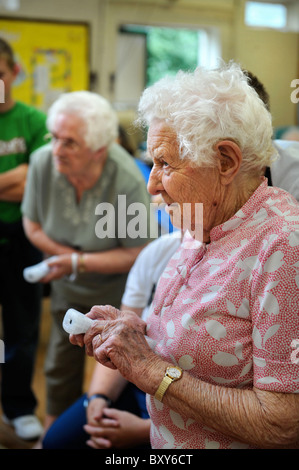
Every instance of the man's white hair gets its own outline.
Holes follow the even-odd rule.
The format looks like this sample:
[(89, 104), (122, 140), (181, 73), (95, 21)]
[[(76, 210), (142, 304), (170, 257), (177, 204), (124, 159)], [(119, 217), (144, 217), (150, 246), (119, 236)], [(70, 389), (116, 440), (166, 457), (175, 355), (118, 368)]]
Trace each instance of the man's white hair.
[(101, 96), (95, 93), (87, 91), (74, 91), (76, 92), (65, 93), (60, 96), (51, 106), (48, 111), (47, 122), (47, 127), (52, 133), (57, 116), (61, 114), (75, 114), (81, 119), (83, 124), (82, 131), (82, 135), (86, 144), (91, 150), (95, 151), (103, 147), (107, 147), (114, 142), (118, 135), (118, 120), (117, 115), (108, 101)]
[(269, 166), (275, 151), (272, 144), (272, 136), (273, 132), (271, 115), (255, 90), (249, 85), (247, 77), (238, 64), (231, 62), (213, 70), (198, 67), (194, 72), (178, 72), (175, 77), (168, 76), (160, 80), (143, 92), (139, 103), (138, 114), (138, 123), (144, 126), (149, 126), (154, 119), (162, 120), (172, 127), (176, 133), (180, 147), (180, 158), (187, 158), (196, 164), (202, 166), (215, 166), (215, 144), (220, 141), (229, 139), (237, 143), (243, 154), (242, 172), (261, 172), (265, 166)]

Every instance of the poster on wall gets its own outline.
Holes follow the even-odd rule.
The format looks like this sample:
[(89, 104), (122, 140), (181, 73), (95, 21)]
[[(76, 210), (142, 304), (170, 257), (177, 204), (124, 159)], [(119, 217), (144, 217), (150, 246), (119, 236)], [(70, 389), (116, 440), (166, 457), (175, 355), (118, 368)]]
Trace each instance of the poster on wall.
[(14, 50), (20, 71), (13, 87), (13, 95), (15, 99), (34, 106), (46, 112), (49, 107), (61, 93), (80, 90), (87, 90), (89, 86), (89, 32), (88, 25), (80, 23), (64, 23), (8, 19), (0, 19), (0, 36), (8, 42)]

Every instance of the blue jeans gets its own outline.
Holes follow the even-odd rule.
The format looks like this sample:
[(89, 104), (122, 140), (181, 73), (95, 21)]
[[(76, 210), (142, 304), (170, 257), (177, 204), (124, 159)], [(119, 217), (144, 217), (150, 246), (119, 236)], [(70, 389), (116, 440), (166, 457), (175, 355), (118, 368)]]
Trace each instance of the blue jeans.
[[(85, 442), (91, 437), (84, 431), (83, 427), (86, 423), (86, 411), (83, 405), (86, 395), (84, 395), (64, 412), (52, 425), (44, 437), (43, 442), (43, 449), (91, 449)], [(145, 419), (149, 418), (146, 408), (145, 401), (145, 394), (139, 390), (132, 384), (128, 384), (126, 388), (119, 399), (113, 404), (113, 408), (127, 411)], [(143, 448), (150, 448), (150, 445), (147, 446), (143, 446)]]

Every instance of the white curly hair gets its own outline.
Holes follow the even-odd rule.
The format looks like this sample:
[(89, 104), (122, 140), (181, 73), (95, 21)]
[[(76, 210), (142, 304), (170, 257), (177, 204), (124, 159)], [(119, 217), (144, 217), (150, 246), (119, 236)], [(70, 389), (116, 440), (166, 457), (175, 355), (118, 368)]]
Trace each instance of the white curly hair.
[(179, 71), (175, 77), (166, 76), (144, 91), (141, 97), (138, 108), (138, 124), (145, 127), (149, 126), (154, 119), (162, 120), (172, 127), (177, 135), (181, 158), (188, 158), (198, 166), (215, 166), (215, 144), (222, 140), (233, 140), (241, 149), (243, 157), (241, 171), (245, 173), (261, 173), (265, 166), (269, 166), (275, 153), (272, 143), (272, 118), (265, 105), (256, 92), (248, 83), (249, 79), (238, 64), (230, 62), (212, 70), (199, 67), (193, 72), (185, 72)]
[(88, 91), (74, 91), (76, 92), (65, 93), (61, 94), (57, 100), (52, 104), (48, 111), (47, 122), (48, 131), (52, 132), (56, 119), (59, 114), (74, 114), (81, 118), (83, 123), (82, 132), (86, 145), (92, 150), (95, 151), (102, 147), (108, 147), (114, 142), (118, 135), (118, 119), (116, 113), (108, 101), (98, 94)]

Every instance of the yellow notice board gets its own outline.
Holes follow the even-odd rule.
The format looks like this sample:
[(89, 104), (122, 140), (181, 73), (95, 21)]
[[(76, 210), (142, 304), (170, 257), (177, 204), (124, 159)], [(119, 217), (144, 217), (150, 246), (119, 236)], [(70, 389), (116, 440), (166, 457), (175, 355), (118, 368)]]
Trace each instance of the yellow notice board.
[(63, 23), (36, 21), (0, 19), (0, 36), (8, 42), (13, 48), (20, 67), (20, 72), (14, 84), (13, 93), (14, 98), (36, 107), (45, 111), (61, 93), (79, 90), (88, 89), (89, 85), (89, 34), (88, 25), (75, 23)]

